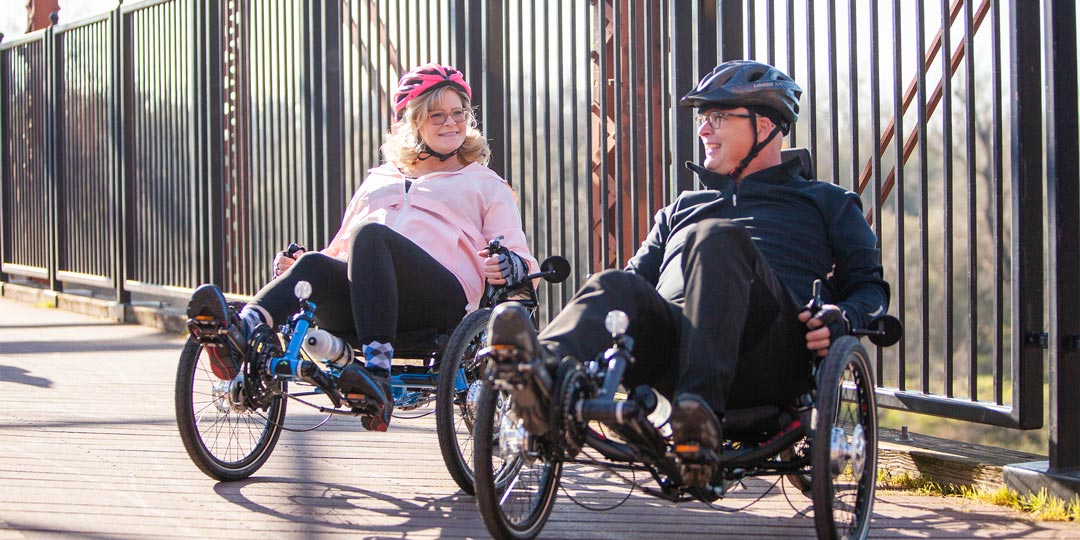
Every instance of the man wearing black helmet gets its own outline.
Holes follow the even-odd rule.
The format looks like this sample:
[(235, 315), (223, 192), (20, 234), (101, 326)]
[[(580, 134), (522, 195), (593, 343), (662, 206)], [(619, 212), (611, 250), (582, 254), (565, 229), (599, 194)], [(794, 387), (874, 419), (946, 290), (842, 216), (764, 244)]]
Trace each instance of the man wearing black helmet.
[[(767, 405), (789, 408), (809, 386), (809, 354), (825, 355), (832, 340), (886, 311), (889, 296), (874, 235), (863, 216), (858, 196), (832, 184), (807, 180), (800, 175), (800, 163), (781, 161), (782, 138), (797, 119), (801, 88), (788, 76), (771, 66), (747, 60), (720, 64), (680, 101), (680, 106), (697, 108), (697, 131), (706, 151), (703, 164), (687, 163), (706, 189), (686, 192), (656, 214), (652, 231), (624, 270), (608, 270), (594, 275), (536, 340), (521, 309), (504, 303), (492, 316), (490, 344), (512, 346), (549, 365), (565, 357), (590, 360), (610, 344), (603, 322), (608, 311), (618, 309), (628, 314), (636, 361), (623, 377), (625, 387), (648, 384), (674, 399), (671, 423), (677, 447), (702, 449), (682, 457), (684, 483), (705, 485), (715, 467), (715, 454), (723, 439), (720, 419), (726, 410)], [(544, 401), (519, 391), (514, 406), (532, 434), (548, 430)], [(811, 297), (813, 281), (821, 280), (824, 308), (812, 314), (804, 306)], [(535, 395), (549, 395), (544, 388), (536, 388)]]

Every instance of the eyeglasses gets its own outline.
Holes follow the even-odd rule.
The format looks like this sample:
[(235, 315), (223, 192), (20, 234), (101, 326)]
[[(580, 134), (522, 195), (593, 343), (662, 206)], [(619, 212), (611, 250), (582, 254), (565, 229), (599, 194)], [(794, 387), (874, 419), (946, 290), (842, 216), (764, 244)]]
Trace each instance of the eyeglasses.
[(712, 111), (707, 113), (695, 115), (696, 124), (699, 128), (708, 122), (712, 129), (719, 129), (724, 118), (734, 117), (737, 118), (751, 118), (751, 115), (743, 113), (735, 113), (716, 111)]
[(470, 117), (470, 110), (461, 108), (463, 109), (455, 109), (449, 113), (449, 114), (443, 111), (436, 111), (428, 113), (428, 118), (432, 124), (437, 126), (445, 124), (448, 118), (452, 118), (455, 123), (465, 123)]

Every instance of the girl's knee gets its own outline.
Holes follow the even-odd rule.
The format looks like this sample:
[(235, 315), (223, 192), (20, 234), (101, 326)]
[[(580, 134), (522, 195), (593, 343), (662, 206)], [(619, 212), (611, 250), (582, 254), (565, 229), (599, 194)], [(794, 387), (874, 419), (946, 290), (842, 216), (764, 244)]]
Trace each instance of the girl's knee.
[(302, 254), (293, 265), (294, 271), (307, 273), (313, 271), (318, 271), (327, 268), (338, 260), (320, 252), (311, 251)]
[(358, 227), (352, 241), (352, 252), (355, 253), (359, 249), (365, 249), (373, 243), (384, 242), (388, 234), (392, 232), (392, 228), (380, 223), (370, 223), (365, 223)]

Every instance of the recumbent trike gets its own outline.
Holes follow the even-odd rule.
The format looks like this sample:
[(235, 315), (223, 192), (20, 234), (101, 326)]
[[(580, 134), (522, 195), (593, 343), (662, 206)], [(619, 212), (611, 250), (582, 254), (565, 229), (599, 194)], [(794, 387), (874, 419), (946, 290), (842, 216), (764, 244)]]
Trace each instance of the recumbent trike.
[[(553, 507), (565, 462), (600, 466), (619, 476), (622, 471), (642, 471), (650, 474), (657, 487), (630, 484), (652, 495), (674, 502), (698, 500), (710, 503), (727, 495), (732, 486), (749, 477), (782, 476), (812, 499), (817, 536), (822, 539), (862, 539), (868, 534), (876, 482), (877, 424), (874, 380), (868, 357), (857, 336), (867, 336), (880, 347), (895, 344), (903, 332), (898, 319), (887, 315), (872, 320), (869, 329), (857, 329), (833, 342), (827, 357), (812, 360), (811, 390), (785, 411), (775, 406), (726, 411), (722, 421), (724, 438), (714, 474), (704, 487), (692, 487), (683, 476), (677, 456), (688, 449), (676, 448), (666, 418), (670, 410), (664, 398), (647, 385), (628, 391), (619, 391), (623, 373), (633, 361), (633, 339), (625, 334), (630, 322), (622, 311), (610, 311), (605, 324), (612, 337), (611, 348), (585, 363), (570, 359), (561, 362), (552, 378), (547, 432), (538, 436), (530, 434), (512, 406), (515, 399), (536, 400), (536, 395), (521, 395), (541, 386), (530, 382), (529, 377), (552, 376), (542, 360), (525, 358), (517, 348), (489, 347), (480, 353), (488, 362), (477, 408), (474, 437), (476, 500), (488, 531), (496, 538), (530, 539), (540, 533)], [(820, 281), (815, 286), (814, 313), (820, 308)], [(600, 458), (582, 453), (587, 448)]]
[[(240, 372), (228, 381), (215, 376), (205, 347), (224, 339), (225, 327), (218, 321), (189, 319), (190, 336), (180, 356), (175, 387), (176, 418), (183, 444), (196, 466), (210, 477), (223, 481), (240, 480), (256, 472), (270, 456), (282, 431), (307, 431), (320, 427), (334, 415), (360, 416), (368, 412), (372, 403), (340, 394), (336, 381), (342, 369), (356, 354), (355, 336), (335, 336), (313, 326), (316, 305), (309, 301), (311, 284), (299, 281), (294, 289), (301, 310), (277, 330), (261, 324), (250, 334), (247, 359), (236, 359)], [(540, 272), (530, 275), (515, 287), (488, 285), (479, 309), (469, 314), (452, 330), (431, 329), (400, 334), (390, 380), (395, 406), (394, 418), (414, 418), (435, 412), (440, 451), (452, 477), (465, 493), (473, 494), (472, 427), (482, 368), (475, 354), (486, 345), (488, 321), (493, 306), (512, 298), (534, 311), (537, 305), (537, 293), (532, 282), (539, 278), (555, 283), (565, 280), (571, 271), (568, 261), (555, 255), (542, 262)], [(294, 401), (328, 415), (315, 425), (301, 428), (285, 426), (287, 402)], [(497, 237), (488, 245), (489, 253), (505, 251)], [(312, 403), (312, 398), (330, 401), (329, 406)], [(238, 311), (241, 306), (234, 303), (229, 308)]]

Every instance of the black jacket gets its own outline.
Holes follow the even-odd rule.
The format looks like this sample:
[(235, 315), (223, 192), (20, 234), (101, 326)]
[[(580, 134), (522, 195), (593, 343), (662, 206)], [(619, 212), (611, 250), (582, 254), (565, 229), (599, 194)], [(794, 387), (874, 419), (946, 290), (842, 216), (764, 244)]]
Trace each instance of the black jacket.
[(813, 280), (823, 281), (822, 296), (823, 302), (838, 304), (845, 312), (854, 328), (864, 328), (872, 317), (885, 312), (889, 299), (889, 286), (884, 280), (877, 241), (862, 212), (860, 199), (856, 194), (832, 184), (807, 180), (800, 175), (798, 161), (790, 161), (746, 176), (737, 185), (729, 176), (717, 174), (691, 163), (686, 164), (708, 189), (684, 192), (671, 204), (656, 213), (653, 229), (625, 268), (651, 282), (663, 297), (675, 303), (683, 303), (684, 284), (681, 265), (681, 255), (688, 227), (705, 219), (731, 219), (745, 226), (755, 245), (779, 279), (790, 291), (798, 304), (805, 304), (811, 297)]

